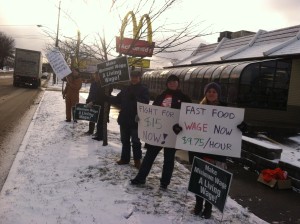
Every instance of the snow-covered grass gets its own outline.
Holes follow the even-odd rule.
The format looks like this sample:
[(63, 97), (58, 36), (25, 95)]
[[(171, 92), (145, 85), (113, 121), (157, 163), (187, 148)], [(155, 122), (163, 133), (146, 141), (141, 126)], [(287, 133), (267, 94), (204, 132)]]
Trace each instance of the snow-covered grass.
[[(137, 172), (133, 165), (117, 166), (116, 161), (120, 158), (121, 146), (119, 132), (119, 127), (114, 116), (110, 117), (110, 122), (108, 126), (108, 146), (102, 146), (102, 142), (92, 140), (90, 136), (83, 135), (88, 128), (88, 121), (78, 121), (78, 123), (65, 123), (65, 105), (59, 91), (46, 91), (17, 155), (6, 182), (1, 192), (0, 199), (0, 224), (26, 224), (39, 223), (55, 224), (61, 223), (84, 224), (97, 223), (114, 224), (121, 223), (142, 224), (159, 223), (163, 224), (172, 223), (221, 223), (266, 223), (241, 206), (228, 196), (224, 213), (220, 213), (217, 209), (213, 208), (212, 219), (206, 220), (191, 214), (195, 201), (194, 195), (187, 190), (190, 173), (184, 166), (177, 162), (169, 189), (165, 191), (159, 190), (159, 181), (161, 173), (163, 157), (161, 152), (153, 165), (145, 187), (137, 187), (130, 185), (129, 180), (135, 176)], [(85, 102), (86, 94), (81, 94), (81, 103)]]

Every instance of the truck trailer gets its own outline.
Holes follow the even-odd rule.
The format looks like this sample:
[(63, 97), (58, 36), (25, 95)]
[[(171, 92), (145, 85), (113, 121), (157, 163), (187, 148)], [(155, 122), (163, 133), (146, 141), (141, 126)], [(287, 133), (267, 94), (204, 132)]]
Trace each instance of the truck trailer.
[(16, 48), (15, 58), (15, 62), (13, 80), (13, 84), (15, 87), (20, 86), (30, 86), (34, 88), (38, 88), (41, 84), (42, 68), (42, 56), (40, 51), (36, 51), (24, 49)]

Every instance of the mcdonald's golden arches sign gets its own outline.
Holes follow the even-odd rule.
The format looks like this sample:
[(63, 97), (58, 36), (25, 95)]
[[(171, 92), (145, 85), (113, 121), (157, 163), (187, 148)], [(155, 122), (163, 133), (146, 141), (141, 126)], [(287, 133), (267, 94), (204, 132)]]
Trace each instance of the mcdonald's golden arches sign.
[[(139, 21), (139, 24), (137, 24), (135, 14), (131, 11), (127, 13), (127, 14), (123, 20), (120, 35), (120, 37), (116, 37), (116, 48), (117, 52), (127, 55), (141, 57), (147, 57), (145, 56), (151, 57), (153, 54), (153, 52), (155, 44), (152, 40), (152, 28), (150, 19), (148, 15), (144, 14)], [(133, 38), (125, 38), (124, 36), (124, 32), (127, 25), (129, 16), (131, 16), (133, 25)], [(143, 40), (139, 40), (141, 34), (141, 30), (143, 25), (143, 20), (146, 20), (147, 28), (147, 41)]]

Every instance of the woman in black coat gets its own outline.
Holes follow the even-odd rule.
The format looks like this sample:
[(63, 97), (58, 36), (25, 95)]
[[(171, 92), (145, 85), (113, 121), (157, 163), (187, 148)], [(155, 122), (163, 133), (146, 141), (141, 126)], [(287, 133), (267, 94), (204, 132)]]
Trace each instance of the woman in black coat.
[[(179, 89), (179, 78), (175, 75), (170, 75), (167, 79), (166, 86), (167, 84), (167, 89), (155, 99), (153, 105), (178, 109), (180, 109), (182, 102), (191, 102), (191, 99), (186, 95)], [(149, 145), (147, 147), (147, 151), (137, 175), (134, 179), (130, 180), (132, 185), (137, 185), (144, 184), (153, 164), (154, 161), (160, 151), (163, 147), (159, 146)], [(160, 189), (166, 189), (170, 182), (172, 175), (174, 167), (174, 163), (176, 150), (175, 148), (164, 148), (164, 161), (161, 179), (160, 180)]]

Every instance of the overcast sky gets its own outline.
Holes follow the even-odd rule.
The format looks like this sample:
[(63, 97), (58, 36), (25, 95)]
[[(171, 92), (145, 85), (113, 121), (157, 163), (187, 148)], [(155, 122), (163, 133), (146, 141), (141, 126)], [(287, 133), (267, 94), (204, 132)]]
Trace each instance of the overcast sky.
[[(260, 29), (269, 31), (300, 24), (300, 0), (229, 0), (225, 1), (221, 0), (178, 0), (177, 4), (171, 8), (158, 19), (152, 22), (153, 30), (162, 24), (174, 24), (181, 26), (191, 21), (200, 24), (196, 27), (204, 34), (216, 33), (213, 35), (208, 35), (199, 40), (194, 43), (195, 47), (199, 45), (201, 41), (208, 43), (216, 43), (219, 35), (218, 33), (225, 30), (232, 31), (246, 30), (256, 32)], [(57, 24), (59, 0), (0, 0), (0, 30), (12, 36), (16, 41), (16, 47), (38, 50), (44, 49), (45, 42), (53, 43), (53, 40), (46, 39), (45, 32), (55, 35)], [(128, 5), (129, 1), (117, 0), (115, 4), (122, 7), (117, 10), (115, 6), (110, 12), (112, 0), (62, 0), (61, 5), (60, 28), (60, 36), (75, 37), (78, 29), (82, 32), (82, 37), (88, 36), (87, 40), (94, 41), (94, 35), (105, 31), (107, 38), (111, 40), (119, 34), (119, 30), (121, 25), (120, 21), (132, 7)], [(138, 20), (145, 13), (147, 13), (148, 7), (143, 7), (139, 15), (136, 15)], [(38, 29), (37, 24), (45, 26)], [(158, 37), (154, 35), (153, 40), (155, 42)], [(155, 1), (159, 4), (165, 1)]]

